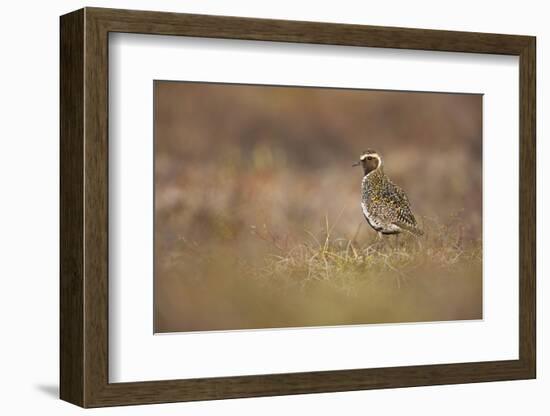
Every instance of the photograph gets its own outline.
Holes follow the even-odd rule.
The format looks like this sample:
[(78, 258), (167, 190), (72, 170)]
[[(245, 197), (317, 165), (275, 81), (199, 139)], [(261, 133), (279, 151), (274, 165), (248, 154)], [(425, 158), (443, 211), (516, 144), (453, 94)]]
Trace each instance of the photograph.
[(154, 80), (154, 333), (171, 333), (454, 321), (483, 320), (482, 203), (483, 94), (400, 91), (301, 86), (260, 85)]

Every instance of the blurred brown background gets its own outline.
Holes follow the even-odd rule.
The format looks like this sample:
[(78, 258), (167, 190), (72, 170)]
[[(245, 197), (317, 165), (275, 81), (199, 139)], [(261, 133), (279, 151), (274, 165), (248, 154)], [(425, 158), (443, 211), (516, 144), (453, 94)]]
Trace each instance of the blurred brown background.
[[(364, 149), (373, 148), (382, 155), (385, 173), (406, 191), (419, 224), (426, 227), (430, 221), (441, 227), (460, 225), (456, 241), (481, 241), (482, 181), (482, 96), (478, 95), (260, 86), (175, 82), (155, 82), (155, 260), (156, 332), (173, 331), (373, 322), (479, 318), (481, 307), (481, 267), (477, 267), (475, 289), (464, 288), (476, 305), (464, 312), (459, 305), (435, 315), (424, 316), (408, 309), (400, 315), (378, 313), (370, 319), (368, 313), (320, 315), (313, 309), (310, 321), (296, 315), (307, 312), (300, 305), (290, 312), (283, 299), (265, 312), (266, 300), (247, 306), (251, 298), (270, 289), (264, 287), (258, 292), (246, 271), (264, 267), (266, 256), (284, 256), (303, 241), (324, 237), (328, 220), (332, 236), (365, 245), (373, 242), (376, 235), (365, 222), (360, 207), (361, 168), (351, 167)], [(414, 286), (406, 296), (401, 288), (397, 297), (411, 297), (403, 302), (420, 301), (423, 292)], [(305, 294), (292, 293), (298, 303)]]

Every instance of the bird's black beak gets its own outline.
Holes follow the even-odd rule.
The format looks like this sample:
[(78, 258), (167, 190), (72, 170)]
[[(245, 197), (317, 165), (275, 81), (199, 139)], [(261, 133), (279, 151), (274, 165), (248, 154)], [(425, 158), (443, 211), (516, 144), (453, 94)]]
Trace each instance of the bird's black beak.
[(355, 167), (360, 165), (361, 163), (362, 162), (358, 161), (351, 166), (354, 167)]

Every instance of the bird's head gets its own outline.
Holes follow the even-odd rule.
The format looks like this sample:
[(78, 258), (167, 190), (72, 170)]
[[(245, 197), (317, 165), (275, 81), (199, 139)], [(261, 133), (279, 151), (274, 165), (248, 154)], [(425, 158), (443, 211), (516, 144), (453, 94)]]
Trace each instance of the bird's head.
[(382, 160), (379, 154), (373, 150), (369, 149), (364, 151), (360, 157), (358, 162), (357, 162), (351, 166), (357, 166), (361, 165), (363, 168), (365, 176), (369, 173), (382, 167)]

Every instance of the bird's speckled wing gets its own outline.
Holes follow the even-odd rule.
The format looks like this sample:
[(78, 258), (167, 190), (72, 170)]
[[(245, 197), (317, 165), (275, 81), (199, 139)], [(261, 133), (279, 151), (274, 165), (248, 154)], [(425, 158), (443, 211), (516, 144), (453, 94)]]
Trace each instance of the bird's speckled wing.
[(412, 212), (408, 198), (404, 191), (399, 187), (391, 182), (389, 182), (388, 186), (384, 187), (381, 195), (384, 200), (384, 203), (393, 207), (387, 218), (390, 222), (400, 226), (406, 226), (416, 228), (417, 224), (416, 220)]

